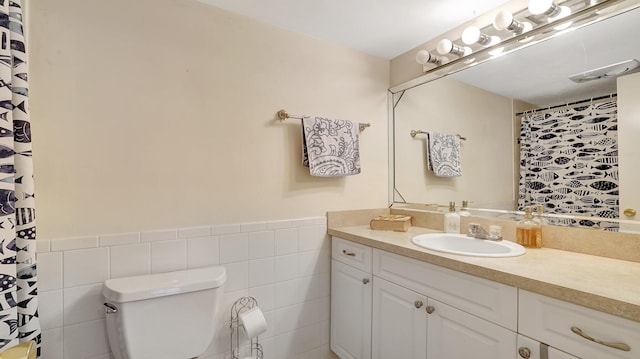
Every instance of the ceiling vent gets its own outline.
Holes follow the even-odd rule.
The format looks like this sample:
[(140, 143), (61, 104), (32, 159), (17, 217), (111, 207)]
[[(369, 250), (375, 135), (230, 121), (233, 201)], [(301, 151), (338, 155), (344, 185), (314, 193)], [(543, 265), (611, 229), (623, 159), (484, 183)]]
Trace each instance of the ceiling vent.
[(619, 76), (633, 72), (640, 68), (640, 61), (633, 59), (632, 60), (628, 60), (618, 63), (583, 72), (569, 76), (569, 79), (578, 83), (582, 83), (594, 80), (615, 78)]

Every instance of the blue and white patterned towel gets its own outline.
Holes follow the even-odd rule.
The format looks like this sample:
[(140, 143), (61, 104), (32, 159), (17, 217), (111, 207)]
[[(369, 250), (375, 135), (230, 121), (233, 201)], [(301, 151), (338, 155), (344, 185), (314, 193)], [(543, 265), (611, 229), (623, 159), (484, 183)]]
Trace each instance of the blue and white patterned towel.
[(458, 135), (453, 135), (434, 132), (427, 133), (427, 157), (428, 169), (434, 172), (437, 177), (457, 177), (462, 175), (460, 156), (460, 139)]
[(333, 177), (355, 175), (361, 172), (359, 157), (359, 139), (358, 126), (350, 121), (324, 118), (320, 117), (305, 117), (302, 121), (303, 157), (303, 166), (309, 167), (312, 176)]

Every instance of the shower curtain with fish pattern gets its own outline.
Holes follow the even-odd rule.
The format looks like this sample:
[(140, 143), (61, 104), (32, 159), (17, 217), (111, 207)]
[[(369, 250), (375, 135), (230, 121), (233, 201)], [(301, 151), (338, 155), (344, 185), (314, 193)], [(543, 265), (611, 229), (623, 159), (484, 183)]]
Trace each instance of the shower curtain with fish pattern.
[(28, 112), (28, 73), (25, 38), (23, 32), (21, 0), (0, 0), (0, 175), (0, 352), (20, 343), (33, 340), (38, 344), (38, 357), (40, 350), (40, 328), (38, 314), (38, 308), (35, 246), (36, 242), (33, 174), (30, 122)]
[[(519, 209), (523, 210), (525, 206), (543, 205), (547, 213), (569, 214), (610, 218), (618, 218), (619, 214), (617, 126), (617, 102), (610, 99), (602, 103), (578, 105), (551, 112), (525, 114), (522, 118), (520, 140), (520, 158)], [(557, 224), (572, 225), (584, 227), (598, 227), (615, 231), (618, 227), (617, 223), (604, 221), (567, 219), (552, 219)]]

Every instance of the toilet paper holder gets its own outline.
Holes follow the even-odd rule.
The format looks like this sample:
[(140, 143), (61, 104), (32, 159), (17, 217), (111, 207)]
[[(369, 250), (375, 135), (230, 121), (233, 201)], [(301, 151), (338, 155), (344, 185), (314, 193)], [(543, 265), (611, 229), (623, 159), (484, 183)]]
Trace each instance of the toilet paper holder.
[[(232, 359), (241, 359), (241, 346), (244, 347), (243, 343), (241, 340), (241, 335), (243, 326), (240, 320), (240, 315), (258, 306), (256, 299), (252, 297), (242, 297), (234, 302), (232, 306), (230, 326), (231, 334), (230, 346)], [(242, 358), (261, 359), (263, 358), (263, 352), (262, 345), (259, 344), (258, 335), (252, 338), (249, 338), (249, 353), (245, 354)]]

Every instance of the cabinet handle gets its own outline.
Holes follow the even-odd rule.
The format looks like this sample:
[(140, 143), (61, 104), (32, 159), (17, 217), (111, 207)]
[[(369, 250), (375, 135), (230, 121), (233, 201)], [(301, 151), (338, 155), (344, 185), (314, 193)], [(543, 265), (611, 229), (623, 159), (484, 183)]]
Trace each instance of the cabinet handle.
[(420, 308), (423, 306), (423, 302), (418, 300), (414, 302), (415, 307), (419, 309)]
[(356, 257), (355, 256), (357, 255), (353, 252), (347, 251), (348, 250), (343, 250), (342, 253), (348, 256)]
[(579, 328), (575, 326), (572, 326), (571, 329), (572, 332), (590, 341), (609, 347), (624, 351), (630, 351), (631, 349), (627, 344), (621, 343), (614, 343), (602, 341), (594, 338), (590, 336), (585, 333)]
[(366, 285), (367, 284), (371, 281), (367, 278), (363, 278), (362, 281), (362, 283)]
[(531, 356), (531, 351), (529, 348), (525, 347), (521, 347), (518, 349), (518, 353), (520, 356), (521, 357), (525, 359), (529, 359)]
[(436, 309), (432, 306), (428, 306), (427, 305), (426, 310), (428, 314), (432, 314), (435, 310)]

